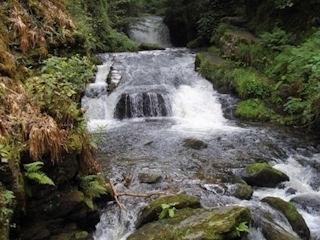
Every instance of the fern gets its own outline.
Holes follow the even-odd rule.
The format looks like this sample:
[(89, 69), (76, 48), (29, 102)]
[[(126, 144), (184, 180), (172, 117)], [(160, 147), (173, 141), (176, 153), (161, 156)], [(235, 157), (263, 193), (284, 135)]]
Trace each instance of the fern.
[(31, 180), (32, 180), (40, 184), (52, 185), (56, 185), (54, 183), (45, 173), (41, 171), (41, 169), (44, 164), (43, 162), (38, 161), (36, 162), (31, 163), (27, 164), (24, 164), (24, 167), (26, 171), (24, 174), (24, 176)]
[(101, 184), (103, 184), (102, 182), (97, 175), (88, 175), (81, 178), (80, 186), (83, 190), (85, 195), (89, 197), (90, 198), (94, 198), (99, 197), (104, 194), (106, 194), (106, 188)]

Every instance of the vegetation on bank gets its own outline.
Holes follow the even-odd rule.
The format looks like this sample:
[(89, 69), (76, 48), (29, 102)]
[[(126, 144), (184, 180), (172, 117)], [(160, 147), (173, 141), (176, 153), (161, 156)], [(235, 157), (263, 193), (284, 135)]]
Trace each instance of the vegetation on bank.
[[(139, 1), (120, 1), (112, 0), (108, 1), (98, 0), (91, 1), (77, 0), (68, 1), (60, 0), (44, 0), (40, 1), (30, 0), (11, 0), (0, 2), (0, 141), (0, 180), (1, 184), (0, 193), (0, 235), (9, 240), (9, 231), (19, 229), (11, 220), (16, 221), (23, 217), (32, 216), (27, 206), (43, 189), (48, 197), (52, 191), (55, 195), (63, 190), (65, 179), (70, 179), (70, 184), (75, 185), (74, 192), (74, 203), (79, 205), (78, 200), (84, 202), (90, 209), (94, 209), (94, 198), (99, 197), (106, 192), (102, 179), (96, 175), (100, 169), (94, 158), (95, 144), (87, 130), (83, 111), (80, 105), (80, 100), (85, 88), (86, 84), (93, 80), (96, 70), (96, 60), (93, 53), (111, 51), (133, 51), (138, 50), (138, 45), (129, 39), (124, 33), (130, 15)], [(70, 161), (70, 165), (76, 169), (68, 169), (69, 177), (56, 175), (54, 168), (61, 166), (69, 166), (63, 161)], [(40, 186), (38, 184), (50, 184), (50, 187)], [(76, 188), (84, 193), (77, 192)]]

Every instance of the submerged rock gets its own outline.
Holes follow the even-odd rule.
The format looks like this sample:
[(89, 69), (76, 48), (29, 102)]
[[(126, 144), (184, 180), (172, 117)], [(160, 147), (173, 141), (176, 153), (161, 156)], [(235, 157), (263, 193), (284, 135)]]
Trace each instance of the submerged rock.
[(162, 178), (162, 177), (160, 172), (150, 172), (142, 171), (144, 172), (139, 172), (138, 174), (138, 178), (141, 184), (142, 183), (146, 183), (151, 184), (159, 182)]
[(251, 221), (251, 216), (250, 211), (248, 208), (237, 206), (224, 206), (226, 207), (221, 207), (210, 210), (206, 210), (201, 208), (195, 209), (185, 208), (176, 210), (174, 217), (167, 218), (154, 222), (149, 223), (143, 226), (130, 236), (129, 235), (128, 240), (140, 240), (163, 239), (167, 240), (170, 239), (174, 240), (187, 239), (191, 240), (202, 239), (209, 239), (226, 240), (239, 239), (241, 234), (246, 232), (238, 229), (239, 225)]
[(203, 149), (208, 147), (208, 145), (204, 142), (200, 140), (196, 139), (194, 139), (188, 138), (190, 139), (185, 139), (184, 141), (184, 145), (182, 146), (189, 148), (195, 149), (198, 150)]
[(280, 183), (285, 181), (289, 181), (289, 177), (284, 173), (272, 167), (267, 163), (253, 163), (255, 164), (248, 165), (244, 170), (240, 172), (240, 177), (251, 186), (264, 187), (268, 187), (272, 188), (277, 186)]
[(310, 231), (305, 221), (301, 215), (293, 204), (285, 201), (280, 198), (274, 197), (267, 197), (262, 199), (262, 202), (265, 202), (282, 213), (284, 214), (284, 215), (287, 219), (292, 227), (292, 228), (301, 238), (305, 240), (310, 239)]

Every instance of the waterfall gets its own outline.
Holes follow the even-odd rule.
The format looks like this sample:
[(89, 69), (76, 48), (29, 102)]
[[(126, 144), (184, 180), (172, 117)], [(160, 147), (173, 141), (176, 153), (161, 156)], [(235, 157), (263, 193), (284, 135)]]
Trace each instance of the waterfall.
[[(186, 49), (167, 49), (163, 51), (145, 51), (133, 53), (109, 53), (101, 54), (101, 58), (105, 60), (104, 67), (98, 68), (97, 79), (95, 83), (89, 85), (86, 91), (85, 96), (82, 100), (82, 105), (86, 110), (86, 116), (88, 120), (89, 129), (93, 131), (98, 128), (99, 124), (112, 126), (120, 120), (155, 118), (164, 117), (172, 120), (176, 123), (175, 128), (212, 130), (215, 129), (221, 129), (230, 127), (224, 117), (218, 98), (218, 94), (213, 90), (212, 85), (196, 73), (194, 69), (195, 54)], [(101, 82), (101, 75), (108, 75), (112, 79), (117, 79), (116, 86), (112, 92), (106, 92), (106, 84)], [(104, 71), (109, 68), (108, 74), (101, 74), (100, 71)]]
[(148, 43), (157, 44), (163, 47), (172, 47), (170, 42), (169, 33), (168, 27), (163, 23), (163, 21), (162, 17), (154, 16), (149, 16), (142, 19), (138, 22), (130, 27), (129, 32), (129, 34), (130, 38), (139, 43)]

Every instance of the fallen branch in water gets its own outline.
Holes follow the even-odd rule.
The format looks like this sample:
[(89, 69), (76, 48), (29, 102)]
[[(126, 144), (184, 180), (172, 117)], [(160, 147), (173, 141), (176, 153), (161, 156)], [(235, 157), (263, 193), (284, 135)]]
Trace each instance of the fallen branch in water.
[(141, 197), (145, 198), (149, 198), (156, 195), (166, 195), (169, 193), (165, 192), (161, 192), (143, 193), (138, 193), (122, 192), (118, 193), (116, 189), (114, 184), (111, 182), (108, 184), (110, 185), (110, 189), (112, 197), (114, 198), (117, 204), (121, 210), (127, 210), (119, 201), (118, 197), (123, 196)]

